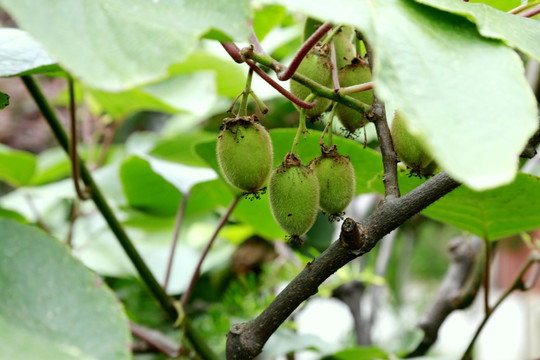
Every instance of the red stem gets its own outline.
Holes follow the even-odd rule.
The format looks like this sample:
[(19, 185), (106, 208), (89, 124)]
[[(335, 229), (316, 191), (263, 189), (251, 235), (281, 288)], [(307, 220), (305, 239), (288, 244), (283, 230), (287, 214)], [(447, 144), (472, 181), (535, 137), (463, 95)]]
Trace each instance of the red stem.
[(519, 16), (529, 18), (536, 15), (540, 13), (540, 5), (529, 10), (519, 14), (516, 14)]
[(298, 51), (288, 68), (282, 71), (277, 74), (278, 79), (284, 81), (290, 79), (296, 71), (303, 59), (311, 49), (322, 37), (327, 32), (333, 27), (330, 23), (325, 23), (318, 28), (304, 43)]

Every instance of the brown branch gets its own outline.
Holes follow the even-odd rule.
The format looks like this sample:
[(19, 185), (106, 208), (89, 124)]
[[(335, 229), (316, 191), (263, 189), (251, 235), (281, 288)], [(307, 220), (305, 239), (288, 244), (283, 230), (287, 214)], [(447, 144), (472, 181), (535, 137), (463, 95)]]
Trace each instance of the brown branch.
[(322, 36), (332, 28), (332, 25), (328, 23), (324, 23), (307, 39), (296, 54), (288, 68), (283, 69), (277, 73), (278, 79), (282, 81), (289, 80), (293, 75), (296, 71), (303, 59), (313, 47), (322, 37)]
[(517, 14), (517, 15), (522, 17), (529, 18), (536, 15), (540, 13), (540, 5), (539, 5), (527, 11)]
[(190, 193), (189, 192), (185, 193), (182, 193), (182, 199), (179, 206), (176, 217), (175, 221), (175, 225), (173, 235), (171, 246), (163, 284), (163, 288), (166, 293), (169, 281), (169, 280), (175, 253), (176, 247), (178, 241), (179, 233), (181, 229), (184, 217), (185, 211)]
[(418, 323), (417, 327), (423, 330), (424, 336), (421, 342), (416, 349), (407, 355), (408, 358), (423, 356), (431, 347), (437, 339), (439, 329), (450, 313), (456, 310), (465, 308), (471, 304), (475, 297), (481, 284), (482, 270), (482, 265), (485, 261), (482, 251), (483, 240), (477, 237), (473, 237), (469, 239), (463, 238), (457, 238), (448, 246), (453, 260), (447, 270), (445, 275), (431, 304), (425, 312)]
[(457, 187), (459, 184), (442, 172), (427, 181), (402, 197), (391, 201), (387, 201), (366, 219), (359, 223), (349, 218), (343, 223), (340, 237), (340, 241), (336, 241), (297, 276), (289, 284), (259, 316), (249, 322), (232, 325), (228, 335), (226, 353), (228, 359), (251, 359), (259, 354), (267, 340), (301, 303), (311, 296), (317, 293), (318, 286), (337, 270), (355, 258), (371, 250), (382, 237), (400, 225), (409, 218)]
[[(369, 112), (367, 117), (369, 121), (373, 122), (375, 126), (383, 160), (383, 167), (384, 171), (383, 178), (383, 182), (385, 189), (385, 193), (386, 199), (398, 198), (400, 194), (397, 175), (397, 155), (394, 150), (391, 134), (386, 118), (385, 108), (383, 103), (378, 98), (374, 91), (373, 98), (373, 107), (371, 112)], [(374, 58), (372, 50), (368, 43), (364, 41), (367, 53), (368, 60), (371, 71), (373, 72), (373, 68)]]

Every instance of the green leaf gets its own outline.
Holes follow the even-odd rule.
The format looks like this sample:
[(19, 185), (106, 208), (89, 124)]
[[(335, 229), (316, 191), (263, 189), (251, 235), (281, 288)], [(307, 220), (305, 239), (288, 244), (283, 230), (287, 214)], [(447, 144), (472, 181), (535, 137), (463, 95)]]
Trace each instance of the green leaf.
[(9, 95), (6, 94), (2, 92), (0, 92), (0, 109), (3, 109), (9, 105)]
[(445, 11), (451, 12), (458, 15), (463, 16), (476, 24), (479, 32), (484, 36), (505, 41), (510, 46), (517, 48), (540, 62), (540, 44), (538, 40), (540, 37), (540, 22), (533, 19), (526, 18), (500, 11), (486, 4), (468, 4), (460, 1), (444, 0), (414, 0), (420, 3)]
[(164, 216), (175, 216), (182, 196), (179, 190), (162, 177), (153, 171), (148, 161), (136, 156), (131, 156), (122, 163), (120, 170), (120, 176), (125, 196), (130, 206), (142, 211)]
[(21, 223), (27, 223), (28, 221), (24, 216), (19, 213), (18, 212), (0, 207), (0, 217), (9, 219), (14, 220)]
[(183, 61), (194, 48), (200, 36), (214, 29), (235, 40), (247, 39), (249, 32), (248, 21), (251, 14), (247, 0), (235, 0), (227, 1), (226, 6), (217, 6), (213, 0), (152, 1), (144, 0), (57, 0), (41, 7), (36, 11), (35, 0), (1, 0), (2, 6), (16, 21), (19, 26), (33, 35), (67, 70), (91, 87), (103, 90), (116, 91), (128, 89), (166, 76), (169, 66), (174, 63)]
[(540, 227), (540, 178), (524, 174), (519, 174), (514, 182), (508, 185), (482, 192), (476, 192), (462, 186), (444, 197), (423, 211), (423, 214), (435, 219), (468, 231), (488, 240), (496, 240), (509, 236), (536, 229)]
[(59, 70), (58, 66), (54, 65), (56, 62), (43, 48), (43, 47), (24, 31), (12, 28), (0, 28), (0, 77), (16, 76), (24, 74), (32, 74), (45, 72)]
[(263, 40), (264, 38), (274, 27), (282, 22), (286, 15), (286, 10), (284, 7), (275, 5), (269, 5), (256, 10), (254, 13), (253, 28), (258, 40)]
[(0, 145), (0, 180), (5, 181), (11, 185), (16, 187), (28, 184), (34, 174), (36, 167), (36, 158), (33, 154), (23, 151), (14, 150), (4, 145)]
[(196, 133), (184, 134), (180, 134), (162, 139), (160, 139), (153, 149), (150, 152), (151, 155), (167, 160), (176, 162), (192, 166), (207, 166), (206, 162), (201, 159), (195, 152), (194, 147), (197, 143), (210, 140), (216, 137), (216, 133), (204, 132), (194, 132)]
[(424, 139), (438, 162), (453, 178), (476, 190), (492, 188), (511, 182), (517, 173), (518, 156), (537, 127), (536, 101), (523, 75), (523, 66), (517, 54), (501, 42), (485, 38), (479, 35), (474, 25), (460, 17), (405, 0), (357, 1), (342, 1), (339, 7), (332, 7), (323, 2), (314, 3), (308, 0), (280, 1), (277, 2), (294, 7), (315, 18), (357, 26), (371, 44), (375, 54), (374, 75), (377, 95), (390, 106), (401, 111), (411, 132)]
[(215, 85), (215, 79), (213, 74), (208, 72), (200, 72), (187, 75), (177, 75), (156, 83), (141, 87), (117, 93), (88, 89), (89, 92), (107, 113), (116, 118), (120, 118), (137, 111), (146, 110), (152, 110), (170, 113), (181, 112), (188, 112), (199, 115), (204, 114), (208, 106), (214, 102), (217, 98)]
[(217, 57), (208, 51), (199, 49), (191, 53), (186, 60), (181, 63), (173, 64), (169, 70), (171, 75), (187, 74), (203, 70), (211, 71), (215, 73), (216, 77), (218, 94), (230, 98), (234, 98), (244, 90), (246, 78), (246, 69), (229, 59), (225, 60), (221, 57)]
[(61, 360), (67, 359), (100, 360), (115, 360), (130, 359), (128, 348), (130, 336), (126, 318), (121, 307), (112, 293), (95, 274), (91, 272), (71, 256), (67, 247), (33, 227), (8, 220), (0, 218), (0, 297), (0, 336), (2, 343), (0, 350), (0, 359), (28, 359)]

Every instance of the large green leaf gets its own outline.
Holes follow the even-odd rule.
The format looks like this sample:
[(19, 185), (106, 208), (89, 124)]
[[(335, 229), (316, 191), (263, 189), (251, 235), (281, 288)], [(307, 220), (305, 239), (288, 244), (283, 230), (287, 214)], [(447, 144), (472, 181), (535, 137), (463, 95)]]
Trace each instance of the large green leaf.
[(523, 75), (523, 66), (517, 54), (502, 42), (485, 38), (478, 34), (475, 25), (463, 18), (406, 0), (356, 1), (342, 1), (338, 7), (328, 3), (305, 0), (284, 1), (279, 2), (297, 9), (315, 18), (357, 26), (371, 43), (376, 57), (374, 65), (375, 92), (387, 103), (402, 112), (412, 133), (425, 139), (438, 162), (452, 177), (475, 189), (487, 189), (512, 182), (517, 171), (518, 156), (537, 127), (536, 101)]
[(123, 162), (120, 171), (120, 176), (126, 198), (130, 206), (140, 210), (158, 215), (167, 216), (173, 216), (177, 211), (182, 196), (179, 190), (161, 176), (153, 171), (151, 166), (148, 161), (136, 156), (131, 156)]
[(414, 0), (420, 3), (434, 7), (438, 9), (451, 12), (455, 14), (463, 16), (477, 24), (478, 31), (484, 36), (502, 40), (508, 43), (510, 46), (515, 47), (539, 61), (540, 61), (540, 28), (540, 22), (535, 20), (505, 13), (490, 6), (485, 4), (469, 4), (461, 1), (445, 0)]
[(44, 72), (60, 69), (53, 64), (57, 61), (50, 57), (43, 47), (24, 31), (18, 29), (8, 28), (0, 28), (0, 76), (3, 77)]
[(14, 186), (21, 186), (29, 183), (33, 176), (36, 168), (36, 157), (32, 154), (27, 152), (10, 149), (11, 148), (1, 145), (0, 146), (0, 179)]
[(424, 215), (468, 231), (488, 240), (496, 240), (522, 232), (536, 229), (540, 227), (540, 178), (524, 174), (519, 174), (514, 182), (508, 185), (482, 192), (476, 192), (464, 187), (460, 187), (423, 211)]
[(123, 90), (164, 77), (170, 65), (182, 61), (194, 48), (200, 36), (215, 28), (220, 35), (238, 40), (246, 39), (249, 34), (248, 20), (250, 16), (250, 12), (247, 0), (231, 0), (219, 6), (212, 0), (162, 0), (158, 1), (144, 0), (56, 0), (39, 7), (37, 12), (35, 0), (2, 0), (1, 5), (16, 20), (18, 25), (32, 34), (64, 67), (89, 86), (103, 90), (114, 91)]
[(217, 136), (213, 133), (207, 132), (194, 132), (196, 133), (180, 134), (160, 139), (153, 149), (150, 152), (151, 155), (167, 160), (176, 162), (192, 166), (208, 166), (195, 152), (194, 147), (196, 143), (213, 139)]
[(28, 359), (57, 360), (71, 359), (94, 360), (120, 360), (131, 358), (128, 349), (130, 337), (126, 318), (114, 295), (106, 287), (98, 277), (83, 266), (69, 254), (68, 248), (31, 226), (0, 218), (0, 304), (0, 340), (0, 359)]

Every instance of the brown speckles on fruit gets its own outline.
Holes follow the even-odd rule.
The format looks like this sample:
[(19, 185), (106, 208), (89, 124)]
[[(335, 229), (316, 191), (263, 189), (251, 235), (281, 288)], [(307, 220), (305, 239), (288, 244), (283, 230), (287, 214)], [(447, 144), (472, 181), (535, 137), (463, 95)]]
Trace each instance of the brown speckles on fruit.
[(271, 141), (267, 130), (252, 117), (227, 118), (223, 122), (217, 144), (217, 157), (219, 166), (223, 175), (228, 182), (235, 187), (246, 192), (255, 192), (263, 186), (267, 179), (271, 170), (273, 159), (273, 153)]

